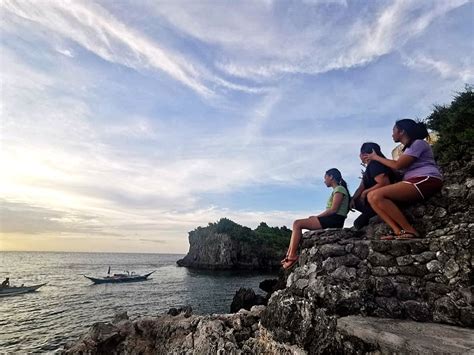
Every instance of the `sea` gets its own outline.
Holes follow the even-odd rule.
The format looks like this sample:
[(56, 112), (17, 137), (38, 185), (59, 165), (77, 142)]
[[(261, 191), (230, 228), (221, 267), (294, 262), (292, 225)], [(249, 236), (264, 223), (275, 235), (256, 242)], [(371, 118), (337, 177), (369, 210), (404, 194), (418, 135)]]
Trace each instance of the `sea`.
[[(37, 252), (0, 252), (0, 282), (9, 276), (12, 286), (48, 283), (35, 292), (21, 295), (0, 298), (0, 353), (55, 353), (61, 351), (67, 343), (78, 339), (96, 321), (111, 321), (116, 313), (126, 311), (131, 319), (146, 315), (153, 316), (165, 313), (172, 307), (191, 305), (195, 314), (229, 313), (232, 300), (235, 293), (240, 287), (249, 287), (262, 294), (258, 287), (259, 283), (265, 279), (277, 277), (271, 273), (258, 273), (247, 271), (207, 271), (187, 269), (176, 265), (176, 261), (185, 255), (167, 254), (96, 253)], [(110, 265), (112, 274), (127, 271), (142, 274), (156, 270), (152, 275), (150, 280), (132, 283), (95, 285), (83, 276), (105, 276)]]

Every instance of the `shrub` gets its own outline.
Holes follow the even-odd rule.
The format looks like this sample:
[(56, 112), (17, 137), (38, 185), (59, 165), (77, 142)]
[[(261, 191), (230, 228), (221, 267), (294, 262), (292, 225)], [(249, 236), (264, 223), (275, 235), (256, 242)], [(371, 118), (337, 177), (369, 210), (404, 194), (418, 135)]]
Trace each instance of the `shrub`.
[(438, 132), (439, 137), (433, 148), (437, 160), (441, 163), (448, 163), (455, 160), (470, 160), (474, 152), (474, 94), (472, 86), (466, 86), (465, 91), (457, 94), (449, 106), (436, 106), (432, 114), (425, 119), (428, 127)]
[(236, 223), (227, 218), (222, 218), (216, 223), (210, 223), (206, 228), (198, 227), (194, 232), (198, 232), (202, 233), (206, 230), (211, 233), (227, 234), (233, 239), (249, 243), (250, 244), (264, 248), (267, 247), (273, 249), (281, 249), (288, 246), (291, 234), (291, 230), (284, 226), (282, 228), (274, 227), (270, 227), (265, 223), (263, 222), (254, 230)]

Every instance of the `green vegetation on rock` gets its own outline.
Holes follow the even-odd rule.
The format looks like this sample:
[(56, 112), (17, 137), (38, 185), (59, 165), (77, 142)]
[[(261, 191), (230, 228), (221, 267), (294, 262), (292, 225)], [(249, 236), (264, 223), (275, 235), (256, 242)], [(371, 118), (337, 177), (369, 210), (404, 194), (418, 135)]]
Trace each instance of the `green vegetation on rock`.
[(439, 162), (443, 164), (458, 160), (470, 160), (474, 152), (474, 94), (472, 86), (466, 86), (466, 90), (456, 96), (449, 106), (436, 106), (433, 112), (426, 120), (428, 127), (438, 132), (439, 138), (433, 147), (435, 155)]
[(229, 235), (232, 239), (252, 244), (278, 249), (282, 249), (287, 247), (289, 243), (291, 235), (291, 230), (284, 226), (280, 228), (278, 227), (269, 227), (266, 223), (262, 222), (260, 224), (255, 230), (238, 224), (227, 218), (222, 218), (216, 223), (211, 223), (205, 228), (199, 227), (194, 231), (202, 231), (206, 228), (207, 232)]

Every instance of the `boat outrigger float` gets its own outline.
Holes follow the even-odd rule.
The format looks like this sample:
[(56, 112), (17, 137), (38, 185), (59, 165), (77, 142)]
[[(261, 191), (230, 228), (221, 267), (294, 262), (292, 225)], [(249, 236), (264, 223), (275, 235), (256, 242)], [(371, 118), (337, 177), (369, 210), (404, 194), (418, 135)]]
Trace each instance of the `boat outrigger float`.
[(131, 274), (127, 272), (128, 273), (116, 274), (110, 275), (110, 266), (107, 277), (98, 278), (82, 275), (96, 284), (111, 283), (117, 283), (134, 282), (143, 281), (147, 280), (149, 276), (155, 272), (155, 271), (142, 275), (136, 274), (132, 272)]

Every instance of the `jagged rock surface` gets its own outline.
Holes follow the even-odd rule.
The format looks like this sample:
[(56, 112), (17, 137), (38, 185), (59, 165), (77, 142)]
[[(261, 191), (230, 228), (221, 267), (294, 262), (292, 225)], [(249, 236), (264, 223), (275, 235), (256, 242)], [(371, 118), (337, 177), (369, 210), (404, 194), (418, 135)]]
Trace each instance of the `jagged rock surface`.
[[(309, 232), (304, 235), (298, 266), (285, 274), (286, 288), (273, 292), (266, 307), (260, 306), (227, 315), (197, 316), (181, 313), (174, 317), (168, 315), (154, 318), (146, 317), (133, 321), (121, 319), (116, 324), (96, 323), (84, 338), (68, 349), (65, 353), (111, 353), (144, 354), (167, 353), (190, 354), (215, 353), (246, 354), (261, 353), (284, 354), (309, 354), (342, 353), (349, 354), (410, 352), (415, 353), (453, 353), (458, 352), (473, 353), (473, 268), (474, 258), (472, 238), (474, 209), (473, 177), (474, 165), (472, 160), (461, 166), (454, 163), (444, 172), (446, 181), (441, 195), (407, 209), (408, 216), (425, 238), (405, 241), (382, 241), (377, 237), (388, 231), (386, 226), (375, 218), (362, 232), (346, 229)], [(459, 339), (456, 344), (445, 343), (437, 346), (436, 332), (430, 337), (425, 333), (434, 329), (449, 334), (455, 334)], [(422, 332), (424, 345), (420, 348), (409, 338), (406, 329)], [(212, 252), (222, 256), (222, 260), (231, 260), (226, 252), (219, 254), (219, 246)], [(388, 333), (379, 327), (384, 324), (393, 324)]]
[(466, 326), (473, 326), (472, 271), (472, 243), (470, 237), (458, 234), (403, 241), (382, 241), (374, 239), (361, 239), (356, 237), (356, 233), (348, 230), (309, 232), (304, 240), (300, 260), (301, 265), (288, 277), (287, 287), (283, 292), (289, 298), (296, 296), (303, 297), (318, 306), (326, 308), (331, 314), (344, 315), (352, 314), (396, 318), (410, 318), (417, 321), (431, 321)]
[(304, 353), (299, 349), (290, 345), (282, 344), (274, 340), (270, 334), (260, 327), (259, 322), (264, 306), (256, 306), (250, 311), (242, 310), (234, 314), (224, 314), (201, 316), (182, 313), (175, 315), (164, 315), (157, 317), (144, 317), (134, 321), (124, 319), (110, 323), (96, 323), (81, 339), (70, 346), (62, 353), (66, 354), (77, 354), (81, 353), (94, 354), (110, 354), (114, 353), (131, 354), (241, 354), (262, 353), (289, 354)]
[[(295, 345), (312, 353), (324, 352), (324, 343), (317, 350), (307, 341), (317, 336), (321, 340), (337, 336), (338, 332), (335, 327), (336, 319), (342, 316), (357, 315), (404, 319), (409, 319), (420, 322), (442, 323), (472, 328), (474, 324), (473, 271), (473, 247), (472, 238), (474, 209), (473, 192), (474, 180), (472, 176), (474, 164), (472, 160), (463, 166), (452, 164), (445, 174), (446, 181), (442, 193), (426, 202), (409, 207), (405, 212), (425, 238), (404, 241), (380, 241), (379, 236), (390, 231), (375, 217), (362, 232), (349, 229), (306, 232), (302, 242), (299, 263), (288, 276), (286, 288), (273, 294), (263, 315), (261, 323), (271, 334), (276, 334), (287, 343)], [(331, 345), (344, 352), (349, 351), (336, 341)], [(324, 323), (330, 334), (317, 328)], [(295, 331), (288, 325), (297, 322)]]

